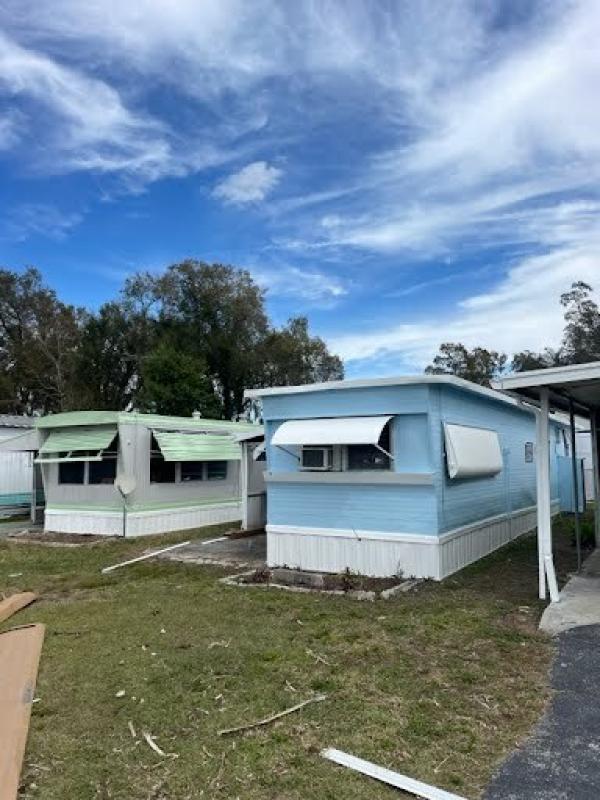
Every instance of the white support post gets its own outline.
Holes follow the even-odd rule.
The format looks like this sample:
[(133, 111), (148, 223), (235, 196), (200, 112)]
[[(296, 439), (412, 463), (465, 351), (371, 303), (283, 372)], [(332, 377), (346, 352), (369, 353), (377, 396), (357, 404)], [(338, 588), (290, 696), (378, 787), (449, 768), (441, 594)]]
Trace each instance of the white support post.
[(600, 547), (600, 455), (599, 450), (600, 446), (599, 441), (598, 416), (597, 412), (593, 411), (590, 416), (591, 422), (591, 436), (592, 452), (593, 474), (594, 500), (595, 536), (595, 541), (596, 547)]
[(544, 386), (540, 392), (541, 407), (540, 409), (539, 436), (537, 444), (538, 495), (537, 499), (538, 513), (538, 526), (541, 522), (541, 531), (538, 527), (538, 535), (542, 539), (544, 558), (544, 565), (551, 602), (558, 602), (559, 598), (553, 561), (552, 546), (551, 495), (549, 437), (549, 390)]
[(539, 599), (546, 600), (546, 588), (545, 549), (543, 535), (544, 525), (541, 498), (543, 493), (541, 488), (542, 472), (540, 465), (540, 459), (542, 435), (541, 428), (541, 412), (537, 409), (535, 410), (536, 428), (536, 446), (535, 450), (536, 458), (536, 485), (537, 537), (538, 559)]
[(248, 530), (248, 514), (249, 492), (249, 468), (250, 448), (248, 442), (241, 442), (241, 452), (240, 471), (242, 515), (242, 530)]

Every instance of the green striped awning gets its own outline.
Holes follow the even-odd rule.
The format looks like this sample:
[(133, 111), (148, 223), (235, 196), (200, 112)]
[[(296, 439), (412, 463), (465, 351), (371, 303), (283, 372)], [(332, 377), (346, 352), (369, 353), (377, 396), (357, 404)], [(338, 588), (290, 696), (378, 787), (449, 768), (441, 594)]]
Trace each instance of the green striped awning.
[(82, 451), (92, 451), (96, 453), (101, 450), (107, 449), (117, 434), (117, 425), (105, 426), (77, 427), (52, 430), (40, 449), (40, 454), (51, 454), (63, 452)]
[(172, 432), (153, 430), (153, 434), (166, 461), (225, 461), (241, 459), (241, 448), (238, 442), (228, 435), (219, 435), (196, 432), (192, 433)]

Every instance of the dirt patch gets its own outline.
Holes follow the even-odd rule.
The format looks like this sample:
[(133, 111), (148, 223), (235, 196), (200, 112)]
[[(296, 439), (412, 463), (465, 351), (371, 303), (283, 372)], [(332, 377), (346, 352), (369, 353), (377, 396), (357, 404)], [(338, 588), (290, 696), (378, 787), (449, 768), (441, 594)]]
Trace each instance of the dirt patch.
[(373, 600), (379, 597), (386, 599), (397, 593), (411, 591), (420, 581), (403, 579), (399, 576), (378, 578), (360, 575), (348, 571), (337, 574), (322, 573), (284, 568), (269, 569), (265, 567), (223, 579), (229, 585), (263, 586), (307, 592), (311, 591), (329, 594), (346, 595), (365, 600)]
[(86, 534), (49, 533), (34, 531), (21, 531), (8, 534), (8, 539), (12, 542), (19, 543), (38, 544), (53, 547), (59, 547), (88, 546), (114, 539), (114, 537)]

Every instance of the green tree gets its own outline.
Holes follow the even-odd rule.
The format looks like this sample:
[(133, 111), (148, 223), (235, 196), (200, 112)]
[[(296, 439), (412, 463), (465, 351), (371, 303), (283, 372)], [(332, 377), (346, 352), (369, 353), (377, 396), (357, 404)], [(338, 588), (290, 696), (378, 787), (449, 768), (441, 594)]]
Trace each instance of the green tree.
[(564, 314), (566, 325), (564, 331), (560, 357), (562, 363), (567, 364), (583, 363), (600, 360), (600, 312), (597, 304), (592, 300), (591, 295), (593, 291), (592, 287), (586, 283), (579, 281), (572, 284), (571, 290), (561, 295), (561, 303), (565, 310)]
[(204, 358), (210, 375), (214, 381), (221, 399), (223, 416), (228, 420), (243, 409), (243, 389), (256, 383), (260, 370), (258, 355), (260, 346), (269, 329), (268, 321), (264, 308), (264, 294), (247, 271), (224, 265), (189, 260), (172, 266), (157, 280), (156, 289), (161, 305), (160, 319), (163, 326), (187, 351)]
[(507, 360), (507, 356), (494, 350), (490, 351), (480, 347), (476, 347), (470, 350), (460, 343), (443, 343), (432, 362), (425, 370), (426, 374), (451, 374), (485, 386), (490, 386), (492, 379), (501, 373), (505, 367)]
[(600, 360), (600, 311), (597, 304), (591, 297), (593, 290), (589, 284), (579, 281), (573, 283), (570, 290), (561, 295), (560, 302), (565, 310), (564, 314), (565, 324), (561, 345), (557, 351), (547, 348), (541, 353), (537, 354), (527, 350), (514, 355), (511, 366), (513, 371), (518, 372), (555, 366), (590, 362)]
[(141, 379), (141, 387), (137, 404), (139, 410), (152, 413), (181, 416), (189, 416), (195, 411), (199, 411), (205, 417), (219, 417), (222, 411), (220, 401), (215, 394), (213, 384), (207, 373), (206, 363), (199, 358), (183, 351), (173, 342), (164, 340), (149, 354), (142, 360)]
[(270, 330), (263, 342), (261, 350), (261, 365), (260, 386), (296, 385), (342, 379), (344, 375), (343, 363), (338, 356), (330, 353), (325, 343), (320, 337), (310, 337), (307, 317), (290, 318), (284, 328)]
[(511, 371), (515, 372), (519, 372), (546, 368), (560, 364), (560, 352), (547, 348), (541, 353), (537, 354), (529, 350), (527, 350), (514, 354), (511, 364)]
[(147, 273), (140, 273), (127, 280), (119, 300), (106, 303), (96, 313), (87, 315), (83, 328), (78, 360), (78, 379), (81, 405), (91, 408), (120, 410), (135, 407), (142, 388), (142, 361), (155, 345), (160, 335), (160, 328), (157, 318), (158, 303), (155, 292), (155, 279)]
[(6, 413), (43, 413), (66, 410), (76, 405), (75, 371), (83, 316), (83, 311), (60, 302), (55, 293), (44, 284), (40, 273), (33, 267), (20, 274), (3, 268), (0, 272), (0, 410)]

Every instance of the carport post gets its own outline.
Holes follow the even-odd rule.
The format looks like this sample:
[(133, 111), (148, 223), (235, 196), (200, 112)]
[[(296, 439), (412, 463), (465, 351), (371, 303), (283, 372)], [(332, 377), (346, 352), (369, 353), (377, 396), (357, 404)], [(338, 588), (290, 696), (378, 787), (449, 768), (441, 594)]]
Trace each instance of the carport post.
[(591, 424), (592, 454), (593, 469), (594, 499), (595, 537), (595, 541), (596, 547), (600, 547), (600, 476), (599, 439), (598, 412), (594, 411), (590, 414)]
[(540, 467), (540, 457), (542, 436), (541, 427), (541, 419), (542, 415), (540, 409), (535, 409), (536, 429), (536, 494), (537, 526), (538, 566), (539, 590), (539, 597), (542, 601), (546, 599), (546, 583), (544, 554), (545, 548), (543, 534), (543, 519), (541, 499), (543, 491), (542, 488), (542, 471)]
[(579, 488), (579, 481), (576, 448), (576, 433), (573, 398), (569, 398), (570, 439), (571, 443), (571, 452), (572, 480), (573, 484), (572, 488), (574, 512), (576, 540), (577, 558), (577, 571), (580, 572), (582, 563), (581, 548), (581, 531), (579, 507), (579, 499), (580, 495)]
[(539, 422), (537, 448), (537, 482), (538, 549), (541, 541), (543, 556), (542, 566), (546, 577), (551, 601), (556, 603), (559, 599), (554, 568), (552, 550), (551, 508), (550, 466), (549, 449), (549, 391), (547, 387), (541, 387), (540, 392), (541, 409), (538, 416)]

